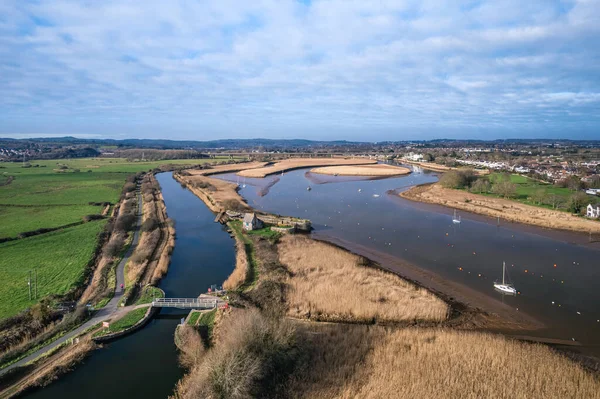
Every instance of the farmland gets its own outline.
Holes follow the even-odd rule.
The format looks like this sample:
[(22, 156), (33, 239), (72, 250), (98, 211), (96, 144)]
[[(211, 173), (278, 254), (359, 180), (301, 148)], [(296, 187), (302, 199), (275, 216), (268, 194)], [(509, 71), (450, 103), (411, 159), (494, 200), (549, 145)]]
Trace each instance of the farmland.
[(0, 238), (16, 238), (18, 239), (0, 244), (0, 278), (3, 284), (0, 288), (0, 319), (12, 316), (29, 307), (38, 301), (30, 301), (28, 296), (27, 281), (29, 271), (38, 268), (39, 291), (38, 300), (53, 294), (59, 295), (64, 294), (80, 281), (90, 260), (97, 242), (98, 235), (105, 225), (105, 221), (90, 222), (26, 238), (18, 238), (19, 234), (44, 228), (57, 228), (82, 221), (85, 215), (101, 214), (103, 207), (95, 204), (106, 202), (116, 203), (128, 176), (139, 171), (148, 171), (166, 164), (195, 165), (207, 162), (222, 161), (226, 159), (193, 159), (141, 162), (136, 162), (118, 158), (80, 158), (72, 159), (30, 161), (26, 163), (0, 162), (0, 181), (5, 184), (0, 187)]
[(29, 272), (37, 269), (38, 289), (38, 297), (42, 298), (52, 294), (60, 295), (66, 293), (84, 276), (85, 266), (92, 257), (98, 235), (104, 226), (105, 221), (94, 221), (70, 228), (0, 244), (0, 297), (0, 319), (9, 317), (27, 308), (38, 301), (29, 300), (28, 281)]

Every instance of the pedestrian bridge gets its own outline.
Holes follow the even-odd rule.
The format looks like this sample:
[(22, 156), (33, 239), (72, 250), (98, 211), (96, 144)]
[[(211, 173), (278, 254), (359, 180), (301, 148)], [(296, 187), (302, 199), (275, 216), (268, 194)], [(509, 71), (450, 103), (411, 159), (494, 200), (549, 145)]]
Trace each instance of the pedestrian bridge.
[(155, 298), (152, 302), (152, 307), (166, 307), (184, 309), (211, 309), (223, 306), (227, 303), (220, 298), (216, 297), (201, 297), (199, 298)]

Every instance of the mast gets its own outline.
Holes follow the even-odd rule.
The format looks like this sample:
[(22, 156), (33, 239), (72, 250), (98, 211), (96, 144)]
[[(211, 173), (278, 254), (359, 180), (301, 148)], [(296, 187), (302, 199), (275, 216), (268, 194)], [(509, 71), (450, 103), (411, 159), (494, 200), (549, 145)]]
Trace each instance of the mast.
[(502, 284), (505, 285), (505, 263), (503, 260), (503, 271), (502, 280)]

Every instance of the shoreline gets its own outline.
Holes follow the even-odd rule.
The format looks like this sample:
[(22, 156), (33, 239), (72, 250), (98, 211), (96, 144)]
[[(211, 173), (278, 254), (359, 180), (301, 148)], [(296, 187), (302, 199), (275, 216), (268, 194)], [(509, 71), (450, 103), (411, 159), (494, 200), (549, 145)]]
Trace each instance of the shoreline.
[(257, 168), (245, 169), (237, 173), (238, 176), (250, 178), (263, 178), (270, 175), (278, 173), (283, 173), (288, 171), (313, 167), (319, 167), (353, 165), (372, 165), (377, 164), (376, 160), (364, 158), (292, 158), (285, 160), (276, 162), (266, 166)]
[[(457, 283), (444, 279), (440, 276), (398, 258), (383, 254), (363, 246), (346, 242), (343, 240), (313, 232), (309, 238), (318, 241), (323, 241), (330, 245), (336, 246), (347, 252), (363, 256), (377, 265), (376, 267), (392, 273), (409, 282), (430, 292), (447, 303), (450, 309), (450, 317), (443, 323), (449, 327), (479, 330), (524, 332), (537, 330), (545, 327), (541, 322), (522, 312), (517, 312), (508, 306), (498, 302), (472, 289)], [(202, 190), (188, 188), (214, 212), (219, 208)], [(251, 210), (256, 211), (244, 202)]]
[(436, 183), (431, 183), (412, 187), (397, 194), (401, 198), (412, 201), (438, 205), (453, 209), (457, 209), (492, 218), (499, 218), (506, 221), (544, 228), (550, 230), (592, 234), (600, 234), (600, 223), (572, 215), (568, 213), (532, 206), (509, 200), (475, 194), (466, 191), (443, 188)]

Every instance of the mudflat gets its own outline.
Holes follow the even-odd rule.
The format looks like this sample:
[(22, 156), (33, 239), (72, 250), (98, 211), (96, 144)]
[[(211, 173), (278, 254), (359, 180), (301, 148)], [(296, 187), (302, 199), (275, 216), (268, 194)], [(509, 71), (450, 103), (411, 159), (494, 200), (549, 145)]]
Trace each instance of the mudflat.
[(268, 175), (287, 171), (297, 169), (309, 167), (345, 165), (361, 165), (376, 164), (376, 160), (361, 158), (293, 158), (280, 161), (272, 165), (263, 167), (243, 170), (237, 173), (240, 176), (252, 178), (263, 178)]
[(466, 191), (445, 188), (438, 184), (433, 184), (414, 187), (399, 194), (403, 198), (411, 200), (442, 205), (495, 218), (538, 226), (547, 228), (589, 233), (595, 234), (600, 232), (600, 222), (595, 221), (576, 216), (569, 213), (524, 204), (514, 201), (470, 193)]
[(363, 165), (319, 167), (310, 170), (311, 173), (330, 175), (351, 176), (372, 176), (376, 177), (387, 176), (394, 176), (405, 175), (411, 173), (410, 169), (407, 168), (383, 164), (377, 164), (373, 165)]

